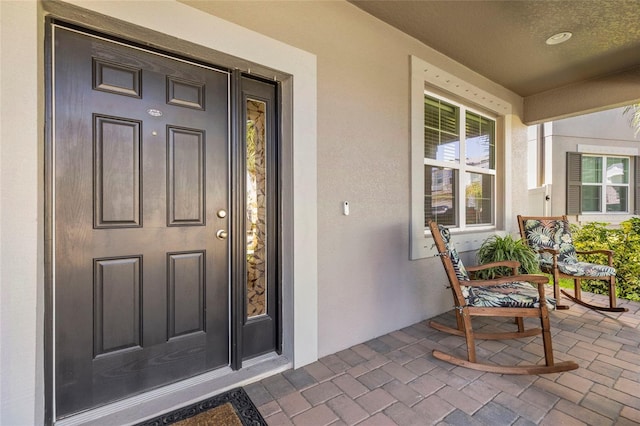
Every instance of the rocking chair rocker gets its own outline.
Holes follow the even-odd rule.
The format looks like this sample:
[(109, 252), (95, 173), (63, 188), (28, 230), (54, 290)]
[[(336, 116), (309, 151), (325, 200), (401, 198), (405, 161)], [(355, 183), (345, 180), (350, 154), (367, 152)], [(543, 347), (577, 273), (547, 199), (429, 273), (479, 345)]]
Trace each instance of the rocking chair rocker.
[[(538, 253), (540, 266), (542, 271), (553, 275), (554, 296), (558, 304), (557, 309), (567, 309), (568, 306), (559, 304), (560, 298), (559, 278), (571, 278), (574, 282), (574, 296), (562, 290), (560, 291), (576, 303), (591, 309), (610, 312), (625, 312), (629, 309), (616, 306), (616, 272), (613, 266), (613, 252), (608, 250), (576, 251), (571, 235), (567, 215), (552, 217), (527, 217), (518, 215), (518, 222), (522, 238)], [(609, 307), (590, 304), (582, 300), (581, 289), (581, 279), (601, 280), (608, 283), (609, 291)], [(592, 254), (605, 254), (608, 258), (608, 265), (596, 264), (578, 261), (577, 255)]]
[[(454, 300), (457, 328), (450, 327), (434, 321), (429, 322), (431, 328), (457, 336), (466, 337), (467, 359), (460, 358), (437, 350), (431, 352), (435, 358), (463, 367), (481, 371), (503, 374), (534, 374), (557, 373), (577, 369), (578, 365), (573, 361), (554, 363), (548, 308), (552, 301), (545, 298), (545, 285), (548, 281), (547, 277), (540, 275), (516, 275), (519, 265), (518, 261), (506, 261), (465, 268), (450, 240), (449, 230), (431, 220), (429, 226), (436, 246), (449, 280)], [(476, 362), (475, 338), (496, 340), (528, 337), (542, 334), (545, 360), (545, 365), (521, 365), (509, 366)], [(487, 333), (474, 332), (471, 320), (473, 316), (491, 316), (515, 318), (518, 331)], [(506, 266), (512, 268), (514, 275), (488, 280), (471, 280), (469, 274), (494, 266)], [(524, 329), (524, 317), (540, 318), (541, 328)]]

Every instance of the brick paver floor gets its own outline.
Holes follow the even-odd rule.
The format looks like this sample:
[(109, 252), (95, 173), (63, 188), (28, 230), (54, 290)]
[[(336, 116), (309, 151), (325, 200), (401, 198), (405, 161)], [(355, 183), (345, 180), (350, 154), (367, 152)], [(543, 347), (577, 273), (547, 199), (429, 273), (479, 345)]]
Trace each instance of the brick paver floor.
[[(319, 426), (324, 425), (492, 425), (640, 425), (640, 303), (619, 300), (620, 305), (630, 309), (625, 313), (603, 313), (590, 310), (564, 299), (572, 307), (568, 310), (554, 311), (551, 316), (555, 360), (575, 360), (581, 367), (571, 372), (534, 376), (513, 376), (479, 372), (444, 363), (432, 357), (431, 350), (438, 348), (464, 357), (466, 353), (464, 339), (432, 330), (425, 321), (338, 352), (297, 370), (289, 370), (245, 387), (269, 425)], [(478, 341), (478, 360), (500, 363), (541, 363), (543, 359), (542, 340), (536, 337), (505, 341)], [(474, 317), (474, 329), (513, 326), (506, 320)], [(602, 304), (607, 303), (606, 297), (585, 293), (583, 297)], [(453, 323), (454, 317), (452, 311), (438, 317), (439, 321)]]

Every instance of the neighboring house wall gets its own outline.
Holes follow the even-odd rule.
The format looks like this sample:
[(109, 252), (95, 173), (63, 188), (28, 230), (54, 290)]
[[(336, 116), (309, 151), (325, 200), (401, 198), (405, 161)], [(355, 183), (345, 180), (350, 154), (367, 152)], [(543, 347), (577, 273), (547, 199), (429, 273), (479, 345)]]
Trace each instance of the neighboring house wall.
[(567, 152), (580, 152), (584, 154), (597, 154), (630, 156), (630, 171), (629, 214), (619, 213), (599, 214), (593, 213), (577, 215), (571, 215), (570, 220), (582, 223), (592, 221), (607, 222), (615, 225), (632, 216), (634, 210), (633, 169), (633, 155), (640, 155), (640, 140), (635, 137), (633, 128), (630, 124), (630, 114), (625, 115), (624, 107), (555, 121), (546, 126), (545, 136), (552, 151), (552, 215), (558, 215), (567, 214), (567, 181), (566, 170)]
[[(451, 309), (450, 293), (438, 258), (409, 261), (410, 179), (410, 55), (415, 55), (484, 90), (513, 102), (514, 115), (506, 118), (511, 125), (505, 146), (501, 146), (499, 163), (505, 177), (498, 209), (503, 213), (505, 230), (517, 229), (511, 206), (526, 204), (526, 157), (512, 154), (527, 151), (527, 129), (520, 120), (521, 98), (345, 2), (207, 2), (218, 16), (317, 56), (317, 75), (317, 132), (312, 126), (308, 131), (317, 135), (317, 234), (305, 235), (304, 223), (298, 223), (297, 238), (317, 239), (317, 253), (295, 253), (294, 258), (314, 257), (309, 268), (318, 275), (308, 282), (313, 294), (305, 294), (306, 281), (296, 283), (309, 303), (317, 306), (317, 356), (324, 356)], [(35, 2), (0, 2), (2, 45), (0, 67), (2, 98), (0, 109), (2, 126), (0, 158), (1, 212), (0, 334), (1, 409), (0, 424), (41, 424), (43, 417), (43, 327), (44, 309), (43, 156), (44, 124), (43, 15)], [(136, 2), (124, 2), (118, 6), (125, 16)], [(351, 215), (342, 215), (342, 201), (350, 201)], [(180, 32), (197, 33), (199, 29), (181, 28)], [(472, 261), (472, 253), (465, 253), (465, 260)], [(215, 47), (215, 36), (207, 42)], [(298, 310), (296, 318), (308, 313)], [(149, 20), (166, 18), (153, 15)], [(305, 144), (302, 136), (295, 143)]]

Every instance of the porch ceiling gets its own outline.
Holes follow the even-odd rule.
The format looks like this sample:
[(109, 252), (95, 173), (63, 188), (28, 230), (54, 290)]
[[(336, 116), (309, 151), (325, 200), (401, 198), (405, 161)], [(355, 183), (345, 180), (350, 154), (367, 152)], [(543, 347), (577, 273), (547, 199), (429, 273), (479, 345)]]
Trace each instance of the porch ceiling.
[[(631, 68), (640, 64), (640, 2), (619, 0), (539, 1), (385, 1), (351, 0), (354, 5), (490, 79), (524, 97), (571, 84)], [(569, 31), (574, 34), (570, 40), (560, 45), (548, 46), (544, 40), (560, 31)]]
[[(634, 70), (640, 67), (640, 0), (534, 0), (512, 1), (392, 1), (348, 0), (354, 5), (495, 82), (522, 96), (525, 102), (545, 98), (547, 93), (554, 93), (555, 103), (558, 96), (575, 96), (576, 92), (566, 88), (582, 86), (588, 82), (608, 80), (618, 81), (611, 76), (632, 71), (635, 80), (640, 73)], [(572, 32), (572, 37), (565, 43), (552, 46), (545, 44), (546, 38), (563, 31)], [(571, 115), (570, 109), (601, 109), (605, 106), (584, 105), (560, 111), (558, 115)], [(604, 102), (612, 107), (630, 100), (637, 100), (640, 95), (636, 93), (628, 99), (614, 99)], [(539, 120), (537, 116), (529, 121)]]

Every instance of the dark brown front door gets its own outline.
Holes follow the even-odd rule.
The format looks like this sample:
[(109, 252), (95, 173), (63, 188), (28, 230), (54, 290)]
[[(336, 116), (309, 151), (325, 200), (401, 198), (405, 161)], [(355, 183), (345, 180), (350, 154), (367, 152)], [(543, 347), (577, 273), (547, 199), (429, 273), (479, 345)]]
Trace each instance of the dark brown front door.
[(228, 216), (229, 74), (62, 27), (53, 27), (53, 174), (55, 394), (57, 419), (229, 364), (229, 299)]

